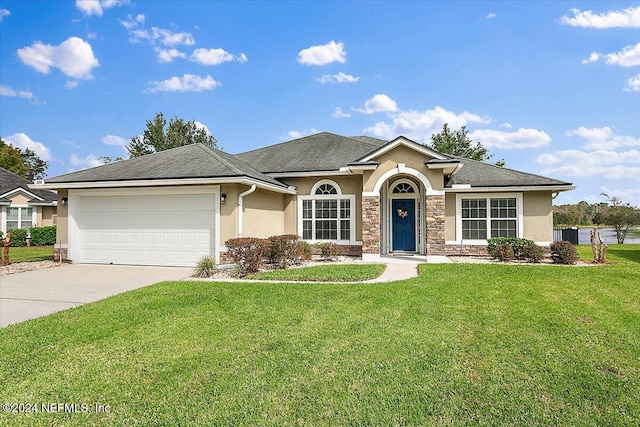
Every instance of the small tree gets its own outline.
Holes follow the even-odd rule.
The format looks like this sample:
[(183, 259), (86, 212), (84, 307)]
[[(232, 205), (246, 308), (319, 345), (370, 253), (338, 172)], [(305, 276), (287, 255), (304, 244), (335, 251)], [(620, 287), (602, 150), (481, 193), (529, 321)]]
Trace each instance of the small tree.
[[(170, 120), (167, 126), (167, 121), (162, 112), (158, 112), (153, 120), (147, 120), (146, 124), (146, 128), (140, 136), (132, 137), (130, 143), (126, 148), (132, 158), (186, 145), (197, 143), (201, 143), (213, 148), (217, 147), (217, 140), (203, 128), (198, 126), (193, 120), (185, 122), (183, 119), (175, 117)], [(105, 163), (112, 159), (104, 158)]]
[[(489, 161), (494, 155), (489, 153), (487, 149), (479, 142), (474, 143), (469, 137), (467, 128), (463, 125), (461, 129), (455, 131), (451, 131), (447, 123), (445, 123), (441, 132), (432, 134), (432, 143), (428, 145), (432, 148), (442, 153), (458, 156), (469, 159), (485, 162)], [(494, 164), (498, 166), (505, 166), (504, 160), (499, 160)]]
[(605, 224), (613, 227), (616, 235), (617, 243), (622, 245), (632, 226), (640, 224), (640, 210), (631, 206), (630, 204), (623, 202), (618, 196), (610, 196), (606, 193), (601, 193), (601, 195), (607, 198), (610, 204), (603, 219)]
[(30, 181), (43, 178), (49, 163), (41, 159), (31, 150), (27, 148), (23, 150), (17, 148), (10, 144), (6, 144), (4, 140), (0, 137), (0, 166), (7, 170), (20, 176)]

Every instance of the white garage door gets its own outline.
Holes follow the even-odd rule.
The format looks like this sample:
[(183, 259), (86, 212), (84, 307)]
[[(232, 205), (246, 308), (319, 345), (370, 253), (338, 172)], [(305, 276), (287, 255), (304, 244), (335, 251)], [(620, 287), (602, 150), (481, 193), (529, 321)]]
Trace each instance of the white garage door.
[(147, 194), (97, 195), (79, 195), (71, 200), (75, 225), (72, 247), (74, 261), (85, 263), (178, 266), (194, 266), (202, 256), (213, 255), (215, 214), (215, 194), (155, 194), (149, 189)]

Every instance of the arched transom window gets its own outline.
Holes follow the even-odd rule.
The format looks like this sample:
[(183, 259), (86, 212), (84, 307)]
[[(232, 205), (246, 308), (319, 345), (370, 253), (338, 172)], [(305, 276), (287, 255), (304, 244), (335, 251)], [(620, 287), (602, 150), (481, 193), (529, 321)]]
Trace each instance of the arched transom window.
[(354, 215), (355, 195), (343, 195), (340, 187), (336, 182), (329, 180), (320, 180), (313, 187), (309, 196), (300, 196), (298, 206), (298, 226), (303, 239), (309, 241), (334, 241), (348, 243), (354, 239), (355, 221)]
[(392, 193), (397, 194), (407, 194), (411, 193), (411, 194), (415, 193), (415, 188), (410, 183), (406, 182), (401, 182), (394, 186)]

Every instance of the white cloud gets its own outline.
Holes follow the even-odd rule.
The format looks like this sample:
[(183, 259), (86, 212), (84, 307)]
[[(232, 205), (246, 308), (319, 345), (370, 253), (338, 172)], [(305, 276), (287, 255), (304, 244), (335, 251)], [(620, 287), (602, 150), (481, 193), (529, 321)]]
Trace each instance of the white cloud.
[[(616, 196), (625, 201), (629, 201), (634, 199), (638, 200), (635, 205), (640, 208), (640, 188), (631, 188), (623, 190), (617, 189), (613, 189), (606, 187), (601, 187), (600, 190), (605, 193), (611, 196)], [(633, 206), (633, 202), (629, 202), (632, 204)]]
[(602, 58), (606, 58), (605, 62), (608, 65), (618, 65), (624, 67), (640, 66), (640, 43), (637, 43), (635, 46), (631, 45), (624, 47), (620, 52), (605, 54), (601, 54), (593, 52), (588, 59), (582, 61), (586, 63), (594, 62)]
[(345, 63), (346, 59), (346, 52), (344, 49), (344, 43), (342, 42), (337, 43), (333, 40), (324, 45), (317, 45), (301, 50), (298, 54), (298, 62), (305, 65), (315, 65), (319, 66), (329, 64), (334, 62)]
[(221, 83), (215, 80), (210, 76), (202, 77), (191, 74), (185, 74), (181, 77), (175, 76), (163, 81), (153, 81), (149, 83), (149, 92), (155, 93), (160, 91), (177, 92), (200, 92), (213, 89), (216, 87), (221, 85)]
[(578, 136), (586, 140), (586, 144), (582, 147), (587, 150), (609, 150), (622, 147), (629, 147), (640, 146), (640, 138), (636, 138), (629, 136), (615, 134), (611, 128), (606, 126), (601, 128), (591, 128), (581, 127), (567, 132), (567, 136)]
[(589, 58), (583, 60), (582, 63), (582, 64), (586, 64), (598, 61), (599, 60), (601, 56), (600, 54), (596, 52), (592, 52), (589, 57)]
[(75, 170), (81, 169), (85, 169), (94, 167), (99, 166), (104, 164), (104, 162), (100, 160), (96, 155), (91, 154), (83, 158), (78, 157), (75, 153), (71, 153), (69, 161)]
[(186, 58), (186, 53), (181, 52), (174, 48), (170, 49), (164, 49), (156, 48), (155, 50), (158, 56), (158, 61), (162, 63), (168, 63), (172, 62), (176, 58)]
[(315, 128), (310, 128), (312, 129), (305, 129), (300, 131), (294, 130), (289, 131), (280, 137), (281, 140), (289, 140), (301, 138), (318, 132)]
[(130, 142), (121, 137), (114, 135), (105, 135), (101, 140), (102, 143), (109, 145), (121, 146), (125, 146)]
[(0, 84), (0, 96), (16, 97), (26, 99), (32, 103), (38, 105), (45, 103), (39, 99), (30, 91), (20, 91), (22, 90), (17, 91), (13, 89), (8, 86)]
[(487, 124), (491, 122), (491, 119), (487, 117), (481, 117), (473, 113), (465, 112), (458, 114), (438, 106), (432, 109), (421, 112), (411, 110), (409, 111), (389, 114), (390, 122), (379, 122), (363, 131), (372, 133), (376, 136), (389, 139), (397, 136), (402, 135), (420, 142), (429, 142), (433, 133), (441, 131), (445, 122), (453, 129), (458, 129), (470, 123), (478, 123)]
[(78, 88), (79, 83), (77, 80), (70, 80), (65, 83), (65, 88), (68, 89), (75, 89), (77, 86)]
[(497, 14), (492, 12), (488, 14), (485, 18), (485, 19), (490, 20), (495, 18)]
[(372, 114), (380, 112), (394, 112), (398, 110), (397, 104), (395, 101), (385, 94), (376, 94), (370, 99), (365, 102), (364, 109), (355, 109), (355, 111), (361, 112), (365, 114)]
[(501, 126), (505, 128), (511, 129), (512, 127), (512, 125), (510, 123), (506, 122), (501, 125)]
[(319, 78), (314, 79), (321, 83), (354, 83), (359, 81), (360, 77), (355, 77), (351, 75), (346, 74), (342, 72), (338, 72), (340, 73), (332, 75), (328, 74), (324, 75)]
[(141, 40), (145, 40), (151, 43), (155, 43), (157, 41), (166, 46), (172, 46), (183, 45), (190, 46), (195, 44), (195, 40), (191, 34), (186, 32), (181, 32), (177, 33), (167, 29), (163, 29), (156, 27), (152, 27), (150, 31), (145, 29), (140, 29), (132, 30), (129, 32), (132, 37), (130, 40), (133, 42), (140, 42)]
[(558, 156), (551, 154), (545, 153), (547, 154), (542, 154), (537, 157), (537, 161), (539, 164), (550, 165), (559, 163), (561, 160)]
[(640, 151), (636, 150), (630, 150), (622, 152), (618, 152), (610, 150), (585, 151), (579, 150), (565, 150), (551, 154), (538, 156), (537, 160), (539, 164), (554, 165), (542, 171), (545, 174), (558, 175), (573, 177), (585, 177), (596, 176), (605, 178), (620, 179), (631, 179), (640, 180)]
[(240, 62), (246, 62), (248, 57), (243, 53), (236, 55), (232, 54), (220, 48), (212, 49), (198, 48), (200, 49), (195, 49), (190, 57), (190, 61), (198, 63), (202, 65), (218, 65), (222, 63), (235, 61)]
[(142, 24), (144, 24), (145, 20), (146, 19), (144, 14), (139, 14), (134, 17), (130, 14), (128, 14), (126, 20), (120, 20), (120, 23), (128, 30), (130, 30)]
[(476, 130), (470, 133), (469, 136), (473, 141), (478, 141), (487, 148), (497, 147), (502, 149), (525, 148), (537, 148), (547, 145), (552, 139), (543, 131), (532, 129), (519, 128), (517, 131), (509, 132), (488, 129)]
[(595, 13), (589, 10), (583, 12), (578, 9), (571, 9), (569, 12), (572, 16), (565, 15), (560, 18), (560, 22), (567, 25), (588, 28), (596, 28), (600, 29), (611, 28), (640, 28), (640, 7), (633, 7), (617, 11), (611, 11), (604, 13)]
[(344, 118), (350, 118), (352, 114), (343, 112), (341, 108), (337, 106), (332, 115), (333, 117)]
[(627, 79), (627, 86), (629, 86), (625, 89), (629, 91), (640, 92), (640, 74), (638, 74)]
[(49, 73), (51, 68), (57, 68), (66, 75), (70, 77), (84, 79), (92, 79), (91, 71), (95, 67), (99, 66), (99, 62), (94, 55), (90, 44), (82, 39), (77, 37), (70, 37), (58, 46), (54, 46), (37, 41), (30, 46), (17, 50), (18, 57), (26, 65), (33, 68), (37, 71), (45, 74)]
[(86, 15), (91, 16), (93, 15), (102, 16), (105, 9), (107, 9), (129, 3), (129, 0), (76, 0), (76, 7), (80, 10)]
[(4, 139), (15, 147), (23, 149), (29, 149), (35, 153), (39, 158), (46, 161), (51, 159), (51, 153), (49, 149), (45, 145), (40, 142), (34, 141), (27, 135), (24, 133), (16, 133), (16, 134), (4, 137)]
[(3, 17), (11, 15), (10, 11), (6, 9), (2, 8), (0, 8), (0, 22), (2, 22), (3, 18)]
[(199, 129), (203, 129), (207, 134), (211, 135), (211, 134), (207, 126), (202, 123), (198, 121), (194, 121), (195, 126)]

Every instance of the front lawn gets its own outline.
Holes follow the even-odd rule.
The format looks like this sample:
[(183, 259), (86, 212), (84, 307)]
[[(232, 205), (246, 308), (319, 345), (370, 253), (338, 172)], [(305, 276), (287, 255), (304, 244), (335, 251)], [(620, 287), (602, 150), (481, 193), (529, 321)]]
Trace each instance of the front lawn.
[[(400, 282), (372, 284), (300, 284), (188, 282), (166, 282), (0, 330), (0, 402), (5, 403), (62, 403), (87, 405), (90, 413), (0, 413), (0, 425), (410, 425), (636, 425), (640, 415), (640, 245), (610, 245), (610, 265), (584, 267), (529, 265), (461, 264), (422, 265), (418, 278)], [(109, 413), (94, 413), (94, 404), (109, 405)], [(579, 248), (589, 258), (590, 247)]]
[(248, 276), (247, 279), (268, 280), (293, 281), (336, 282), (342, 282), (363, 281), (379, 277), (385, 270), (385, 264), (327, 264), (308, 267), (268, 271), (256, 273)]
[[(54, 249), (53, 246), (33, 246), (29, 247), (9, 247), (9, 259), (11, 263), (53, 260)], [(0, 248), (0, 250), (4, 250), (4, 248)]]

